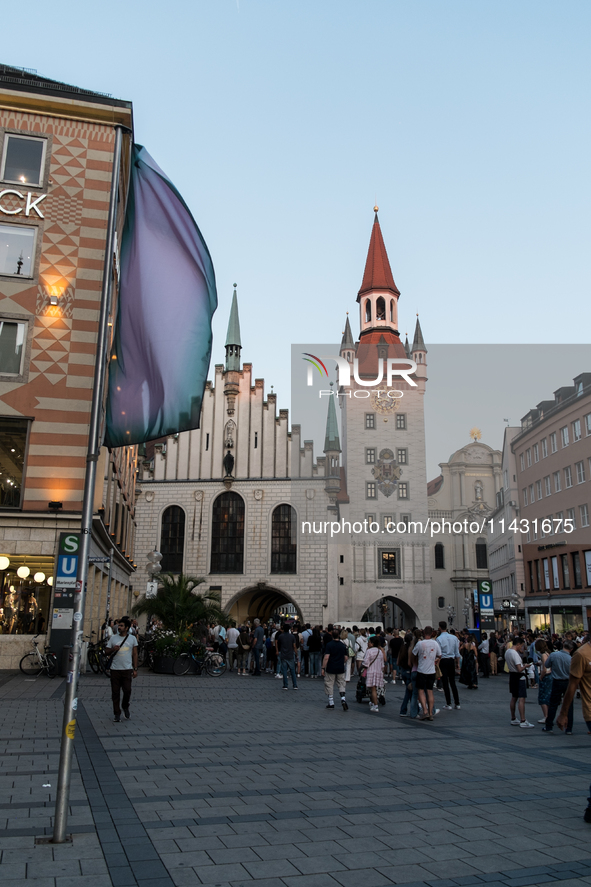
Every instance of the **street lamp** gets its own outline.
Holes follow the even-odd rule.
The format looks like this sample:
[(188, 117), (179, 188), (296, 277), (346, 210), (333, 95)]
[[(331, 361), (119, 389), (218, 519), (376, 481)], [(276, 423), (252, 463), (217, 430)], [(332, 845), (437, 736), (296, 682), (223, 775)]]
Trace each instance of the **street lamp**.
[(511, 605), (515, 610), (515, 623), (518, 624), (518, 607), (521, 601), (520, 595), (515, 591), (510, 594), (509, 600)]
[(453, 622), (455, 617), (455, 607), (451, 605), (448, 605), (447, 609), (448, 613), (448, 624), (449, 626), (453, 626)]

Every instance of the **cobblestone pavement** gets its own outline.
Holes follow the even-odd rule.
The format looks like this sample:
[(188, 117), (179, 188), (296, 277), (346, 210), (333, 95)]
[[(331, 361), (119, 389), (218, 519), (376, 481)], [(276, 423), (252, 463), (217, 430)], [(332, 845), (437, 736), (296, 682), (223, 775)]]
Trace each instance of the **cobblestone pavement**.
[[(0, 882), (3, 887), (20, 887), (31, 879), (36, 887), (190, 887), (201, 884), (238, 887), (377, 887), (394, 884), (440, 887), (529, 887), (560, 881), (563, 887), (591, 885), (591, 827), (582, 817), (591, 777), (591, 739), (577, 709), (574, 736), (515, 728), (509, 725), (507, 676), (482, 681), (478, 692), (463, 692), (461, 711), (441, 711), (432, 724), (399, 718), (401, 686), (387, 687), (387, 704), (377, 716), (353, 700), (353, 684), (348, 684), (350, 711), (326, 711), (321, 681), (301, 679), (299, 691), (282, 692), (282, 684), (266, 674), (260, 678), (155, 676), (142, 671), (134, 687), (131, 721), (112, 724), (107, 679), (90, 675), (81, 679), (70, 819), (71, 845), (36, 845), (35, 837), (51, 833), (65, 682), (1, 672), (0, 783)], [(541, 716), (532, 691), (527, 709), (530, 722)]]

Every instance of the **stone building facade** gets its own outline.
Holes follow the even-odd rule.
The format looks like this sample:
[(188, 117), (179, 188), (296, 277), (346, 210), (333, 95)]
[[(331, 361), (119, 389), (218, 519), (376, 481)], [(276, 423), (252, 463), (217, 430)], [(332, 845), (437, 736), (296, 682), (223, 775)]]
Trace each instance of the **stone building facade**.
[[(0, 553), (3, 565), (0, 587), (0, 668), (16, 665), (34, 630), (44, 634), (51, 623), (52, 581), (58, 532), (79, 529), (83, 490), (115, 135), (115, 124), (132, 129), (132, 104), (41, 77), (32, 72), (0, 65), (0, 381)], [(135, 520), (134, 515), (135, 449), (120, 453), (103, 453), (96, 494), (92, 555), (113, 554), (111, 575), (112, 599), (116, 608), (128, 609)], [(97, 629), (106, 600), (104, 568), (89, 569), (90, 597), (85, 630)], [(118, 229), (121, 235), (127, 185), (130, 135), (123, 140)], [(103, 514), (117, 515), (116, 524), (103, 521)], [(115, 280), (113, 310), (118, 298)]]
[(428, 484), (428, 505), (431, 528), (439, 529), (431, 537), (432, 582), (434, 602), (434, 622), (452, 617), (454, 626), (474, 626), (475, 592), (480, 581), (489, 579), (487, 541), (490, 528), (489, 521), (496, 506), (497, 496), (502, 484), (501, 462), (503, 454), (478, 440), (479, 432), (475, 430), (473, 440), (452, 454), (447, 463), (440, 463), (441, 475)]
[[(141, 466), (137, 508), (138, 587), (145, 588), (149, 579), (146, 555), (156, 547), (163, 553), (162, 571), (183, 572), (203, 578), (207, 587), (220, 590), (223, 608), (238, 620), (258, 615), (266, 618), (289, 605), (309, 622), (360, 621), (367, 612), (403, 627), (432, 621), (429, 540), (411, 530), (411, 522), (428, 520), (423, 404), (427, 369), (427, 353), (418, 319), (413, 344), (401, 342), (398, 330), (398, 290), (394, 281), (376, 212), (362, 285), (358, 295), (361, 334), (355, 343), (348, 318), (340, 349), (341, 363), (336, 391), (327, 397), (327, 419), (323, 455), (314, 456), (312, 441), (303, 440), (300, 425), (289, 426), (287, 410), (278, 409), (275, 393), (265, 395), (264, 380), (253, 378), (253, 364), (243, 363), (237, 297), (234, 292), (228, 327), (225, 363), (215, 366), (213, 381), (206, 384), (200, 428), (148, 444)], [(388, 360), (400, 364), (407, 373), (386, 385)], [(346, 529), (333, 539), (324, 525), (343, 521)], [(379, 529), (356, 531), (367, 521)], [(382, 369), (384, 384), (376, 381)], [(304, 524), (323, 529), (304, 530)]]
[(590, 526), (591, 490), (591, 373), (583, 373), (573, 379), (573, 385), (562, 387), (555, 391), (553, 400), (542, 401), (522, 418), (520, 432), (514, 437), (511, 445), (515, 460), (521, 519), (523, 560), (525, 577), (525, 605), (528, 622), (533, 627), (547, 626), (555, 631), (591, 626), (591, 539)]

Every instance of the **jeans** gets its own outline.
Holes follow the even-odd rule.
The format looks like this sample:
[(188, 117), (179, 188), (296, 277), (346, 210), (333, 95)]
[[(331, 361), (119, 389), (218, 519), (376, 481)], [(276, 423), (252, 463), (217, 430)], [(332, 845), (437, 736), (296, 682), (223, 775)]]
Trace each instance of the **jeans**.
[(410, 701), (412, 694), (410, 690), (409, 692), (408, 685), (410, 682), (410, 673), (408, 670), (398, 667), (398, 675), (400, 679), (404, 684), (406, 688), (405, 695), (402, 702), (400, 710), (400, 714), (407, 714), (408, 709), (408, 705)]
[[(418, 702), (417, 673), (418, 672), (414, 671), (411, 673), (407, 672), (403, 672), (406, 686), (406, 690), (400, 712), (402, 714), (408, 713), (411, 718), (416, 718), (418, 715)], [(408, 684), (412, 681), (413, 687), (412, 691), (409, 689)], [(408, 710), (408, 705), (410, 702), (410, 710)]]
[(456, 685), (455, 658), (441, 658), (439, 665), (442, 676), (442, 683), (447, 705), (451, 705), (451, 696), (453, 693), (454, 704), (459, 706), (459, 695)]
[(255, 670), (254, 674), (258, 676), (261, 674), (261, 670), (260, 666), (261, 660), (261, 655), (263, 651), (263, 647), (257, 647), (252, 651), (254, 658), (255, 666)]
[(281, 656), (278, 652), (277, 654), (276, 661), (276, 674), (279, 675), (282, 673), (282, 663)]
[[(121, 717), (121, 707), (125, 712), (129, 707), (132, 688), (132, 680), (133, 670), (125, 670), (111, 669), (110, 674), (110, 678), (112, 694), (113, 709), (115, 717)], [(120, 704), (120, 698), (121, 690), (123, 695), (122, 704)]]
[(288, 669), (291, 675), (292, 683), (294, 688), (298, 688), (296, 672), (295, 660), (282, 660), (281, 664), (281, 668), (283, 679), (283, 687), (286, 688), (288, 687)]
[(310, 669), (309, 673), (313, 676), (320, 676), (321, 668), (321, 651), (313, 652), (309, 651), (310, 663)]
[[(545, 726), (546, 730), (552, 729), (556, 712), (566, 692), (569, 681), (566, 679), (558, 679), (554, 678), (552, 682), (552, 687)], [(567, 731), (572, 733), (573, 725), (573, 703), (571, 703), (567, 717)]]

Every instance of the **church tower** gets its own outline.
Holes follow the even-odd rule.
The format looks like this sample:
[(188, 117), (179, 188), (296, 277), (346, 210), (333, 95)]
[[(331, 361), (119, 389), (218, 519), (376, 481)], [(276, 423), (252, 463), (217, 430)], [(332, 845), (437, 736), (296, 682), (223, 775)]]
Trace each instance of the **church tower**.
[[(395, 282), (375, 206), (375, 213), (361, 287), (358, 294), (360, 334), (355, 345), (348, 319), (339, 352), (352, 364), (350, 385), (341, 384), (338, 391), (341, 411), (342, 481), (338, 500), (340, 516), (352, 525), (349, 544), (338, 551), (344, 565), (340, 583), (338, 613), (330, 613), (331, 618), (359, 620), (367, 613), (370, 619), (378, 619), (398, 628), (410, 628), (430, 623), (432, 618), (428, 540), (417, 527), (426, 524), (428, 515), (424, 417), (424, 395), (426, 380), (426, 348), (418, 320), (412, 348), (399, 337), (399, 301), (402, 295)], [(405, 368), (411, 359), (417, 362), (417, 370), (407, 379), (396, 376), (387, 381), (388, 359)]]

